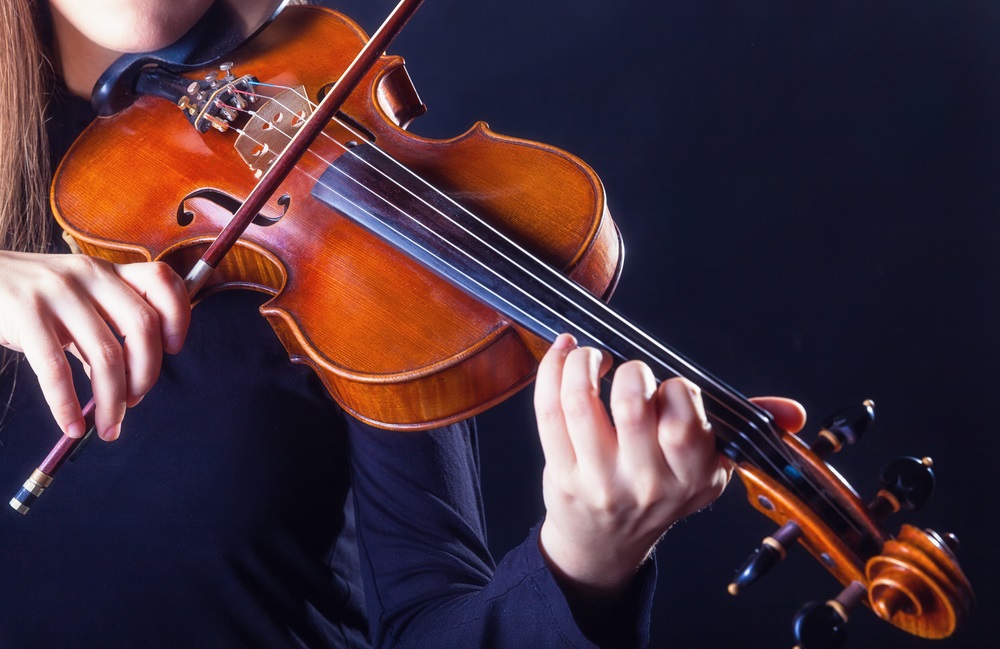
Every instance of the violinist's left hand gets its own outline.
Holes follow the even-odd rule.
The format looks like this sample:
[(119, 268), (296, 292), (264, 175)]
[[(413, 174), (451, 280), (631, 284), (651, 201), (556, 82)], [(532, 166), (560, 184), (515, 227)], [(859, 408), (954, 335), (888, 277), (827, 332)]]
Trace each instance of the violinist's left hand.
[[(606, 370), (598, 349), (577, 347), (571, 336), (563, 335), (558, 338), (539, 365), (535, 394), (536, 415), (546, 464), (543, 477), (543, 492), (547, 513), (540, 532), (541, 550), (561, 583), (581, 595), (597, 598), (614, 597), (625, 589), (660, 537), (676, 521), (707, 506), (724, 491), (732, 470), (731, 463), (717, 452), (697, 386), (678, 378), (665, 381), (657, 388), (651, 370), (639, 361), (623, 364), (615, 373), (610, 396), (611, 417), (600, 398), (599, 379)], [(779, 425), (794, 433), (802, 427), (806, 416), (799, 404), (782, 398), (757, 401), (775, 414)]]

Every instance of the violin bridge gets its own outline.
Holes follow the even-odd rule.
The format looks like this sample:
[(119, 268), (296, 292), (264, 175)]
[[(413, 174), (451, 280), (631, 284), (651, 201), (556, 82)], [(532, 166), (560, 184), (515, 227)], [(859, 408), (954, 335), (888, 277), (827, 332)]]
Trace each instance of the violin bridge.
[(282, 92), (262, 103), (254, 112), (243, 128), (234, 145), (236, 151), (254, 173), (255, 178), (259, 178), (272, 164), (297, 131), (313, 112), (304, 87), (300, 86)]

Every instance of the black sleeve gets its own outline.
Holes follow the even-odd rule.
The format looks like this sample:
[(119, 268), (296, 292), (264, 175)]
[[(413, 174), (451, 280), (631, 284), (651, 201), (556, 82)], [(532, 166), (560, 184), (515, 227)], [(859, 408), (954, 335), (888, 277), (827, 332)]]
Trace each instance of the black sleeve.
[(614, 604), (598, 607), (568, 602), (546, 565), (538, 546), (538, 526), (496, 566), (487, 548), (475, 432), (471, 423), (463, 423), (424, 433), (388, 432), (353, 423), (350, 440), (360, 558), (374, 647), (447, 648), (612, 647), (622, 649), (646, 645), (655, 571), (652, 561), (647, 562), (625, 596)]

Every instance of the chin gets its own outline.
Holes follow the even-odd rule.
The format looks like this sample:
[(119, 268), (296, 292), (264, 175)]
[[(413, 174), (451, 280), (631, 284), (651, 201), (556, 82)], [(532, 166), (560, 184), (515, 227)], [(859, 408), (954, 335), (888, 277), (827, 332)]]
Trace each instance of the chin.
[(77, 0), (50, 0), (53, 9), (57, 11), (85, 37), (106, 50), (123, 53), (153, 51), (173, 43), (192, 27), (212, 4), (214, 0), (96, 0), (84, 3)]

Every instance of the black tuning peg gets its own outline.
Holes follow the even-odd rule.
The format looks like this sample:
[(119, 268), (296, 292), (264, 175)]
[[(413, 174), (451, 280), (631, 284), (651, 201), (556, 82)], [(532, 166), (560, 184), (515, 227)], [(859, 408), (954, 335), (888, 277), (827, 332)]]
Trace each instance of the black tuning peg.
[(765, 538), (758, 549), (754, 551), (737, 572), (736, 576), (728, 587), (728, 592), (732, 595), (737, 595), (740, 591), (756, 581), (784, 559), (787, 553), (787, 548), (801, 536), (802, 532), (798, 525), (790, 520), (771, 536)]
[(848, 637), (846, 626), (850, 611), (854, 609), (867, 594), (865, 586), (855, 580), (834, 599), (822, 604), (811, 602), (802, 607), (796, 615), (794, 622), (795, 649), (839, 649), (845, 645)]
[(810, 602), (801, 608), (795, 617), (794, 626), (794, 633), (797, 644), (794, 649), (839, 649), (845, 645), (848, 637), (846, 626), (846, 621), (835, 608), (828, 604), (820, 604), (816, 602)]
[(869, 504), (869, 509), (877, 520), (882, 520), (889, 515), (904, 509), (910, 511), (918, 509), (926, 503), (933, 491), (935, 480), (932, 468), (934, 462), (929, 458), (900, 457), (892, 461), (883, 471), (880, 478), (881, 488), (873, 502)]
[(957, 554), (959, 549), (960, 543), (958, 537), (952, 533), (947, 533), (938, 535), (942, 542), (949, 550), (953, 554)]
[(853, 444), (862, 438), (874, 420), (874, 401), (867, 400), (858, 406), (852, 406), (844, 408), (836, 412), (825, 420), (816, 440), (811, 446), (811, 450), (821, 458), (833, 453), (839, 452), (845, 444)]

